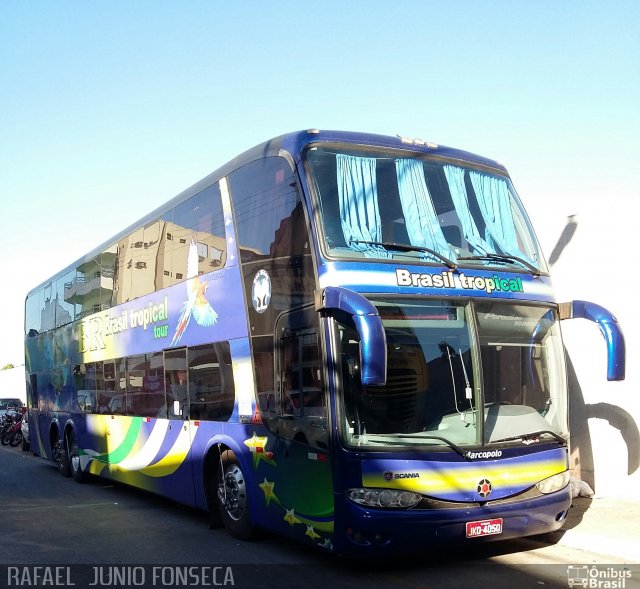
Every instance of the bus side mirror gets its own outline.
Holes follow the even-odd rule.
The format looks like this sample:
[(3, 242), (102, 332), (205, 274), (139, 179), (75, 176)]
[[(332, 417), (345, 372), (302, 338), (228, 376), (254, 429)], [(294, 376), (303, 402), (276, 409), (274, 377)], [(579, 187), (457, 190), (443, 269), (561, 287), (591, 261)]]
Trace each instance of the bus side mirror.
[(559, 304), (560, 320), (579, 318), (583, 318), (597, 323), (606, 342), (607, 348), (607, 380), (612, 381), (625, 380), (625, 340), (620, 326), (614, 315), (606, 309), (596, 304), (580, 300), (576, 300), (571, 302)]
[(382, 321), (375, 306), (363, 296), (346, 288), (338, 287), (328, 287), (316, 292), (315, 299), (315, 307), (316, 311), (340, 310), (350, 315), (353, 319), (360, 338), (361, 381), (363, 385), (376, 386), (382, 386), (386, 384), (387, 363), (387, 354), (386, 337)]

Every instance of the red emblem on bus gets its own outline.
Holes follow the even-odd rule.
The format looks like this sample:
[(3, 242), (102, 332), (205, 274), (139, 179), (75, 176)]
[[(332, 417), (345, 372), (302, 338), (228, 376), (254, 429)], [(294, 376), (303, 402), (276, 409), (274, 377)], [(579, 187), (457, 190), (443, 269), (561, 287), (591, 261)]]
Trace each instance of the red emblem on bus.
[(492, 485), (488, 479), (483, 479), (478, 483), (477, 490), (478, 494), (483, 498), (487, 498), (491, 494), (492, 490)]

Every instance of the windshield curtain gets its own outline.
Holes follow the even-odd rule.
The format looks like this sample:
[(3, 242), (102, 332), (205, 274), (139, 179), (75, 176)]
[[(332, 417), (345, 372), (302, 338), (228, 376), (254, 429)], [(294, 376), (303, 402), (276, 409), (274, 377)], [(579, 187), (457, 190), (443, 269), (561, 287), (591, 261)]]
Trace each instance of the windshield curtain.
[(346, 241), (354, 251), (361, 252), (368, 257), (387, 257), (385, 250), (374, 245), (382, 240), (381, 221), (379, 211), (375, 169), (377, 164), (374, 158), (365, 158), (338, 154), (336, 158), (337, 176), (337, 188), (342, 232)]
[(455, 258), (455, 252), (451, 252), (451, 247), (447, 242), (440, 226), (435, 208), (425, 178), (421, 162), (416, 160), (403, 158), (396, 160), (396, 171), (399, 193), (403, 215), (406, 220), (406, 228), (411, 245), (431, 248), (448, 258)]
[[(409, 259), (437, 261), (423, 250), (428, 248), (451, 260), (489, 254), (518, 257), (526, 260), (541, 270), (546, 270), (535, 236), (509, 178), (500, 174), (457, 163), (453, 164), (422, 154), (408, 157), (406, 152), (371, 150), (332, 149), (314, 146), (305, 156), (318, 201), (325, 250), (331, 257), (354, 258), (360, 257), (405, 260)], [(465, 260), (465, 264), (498, 264), (497, 260)], [(409, 246), (407, 251), (391, 248), (392, 245)]]
[(462, 234), (468, 245), (470, 252), (484, 254), (492, 250), (491, 248), (481, 236), (477, 225), (472, 214), (468, 194), (465, 183), (465, 170), (459, 167), (446, 164), (443, 168), (448, 188), (450, 192), (454, 207), (461, 224)]
[(511, 199), (508, 186), (504, 179), (470, 170), (469, 177), (481, 212), (482, 218), (487, 228), (487, 235), (492, 244), (492, 251), (502, 251), (505, 255), (515, 254), (529, 259), (530, 262), (535, 262), (535, 259), (530, 259), (531, 252), (529, 247), (520, 247), (515, 226), (514, 216), (511, 206)]
[(388, 368), (386, 386), (362, 386), (359, 373), (360, 353), (358, 334), (350, 319), (336, 322), (341, 386), (342, 430), (347, 445), (396, 448), (412, 446), (477, 446), (515, 437), (549, 431), (561, 436), (567, 435), (566, 382), (564, 360), (556, 313), (547, 307), (533, 307), (494, 302), (461, 302), (404, 300), (372, 300), (383, 320), (387, 339)]

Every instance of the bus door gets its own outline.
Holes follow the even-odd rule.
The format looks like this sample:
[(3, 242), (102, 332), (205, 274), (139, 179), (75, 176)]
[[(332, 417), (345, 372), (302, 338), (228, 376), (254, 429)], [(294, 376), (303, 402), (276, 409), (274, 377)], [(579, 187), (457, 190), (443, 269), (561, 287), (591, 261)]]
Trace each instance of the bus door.
[(324, 375), (322, 349), (318, 315), (311, 306), (304, 309), (281, 315), (276, 322), (275, 341), (277, 350), (276, 373), (276, 406), (278, 439), (275, 452), (278, 474), (277, 495), (287, 512), (291, 528), (300, 528), (303, 523), (308, 536), (319, 541), (332, 530), (333, 516), (333, 495), (329, 440), (328, 402)]
[(167, 477), (164, 494), (172, 498), (189, 504), (193, 503), (193, 483), (192, 462), (189, 458), (193, 434), (192, 430), (193, 426), (190, 421), (189, 391), (189, 368), (186, 348), (164, 350), (164, 376), (167, 412), (168, 421), (161, 426), (166, 427), (165, 444), (171, 448), (165, 457), (167, 474), (176, 475)]

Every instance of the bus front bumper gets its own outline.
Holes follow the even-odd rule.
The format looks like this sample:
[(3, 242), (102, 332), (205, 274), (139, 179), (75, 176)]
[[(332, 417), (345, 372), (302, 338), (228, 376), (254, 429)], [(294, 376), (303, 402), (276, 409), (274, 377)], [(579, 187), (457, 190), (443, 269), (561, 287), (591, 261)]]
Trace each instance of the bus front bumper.
[[(498, 541), (551, 532), (560, 528), (565, 521), (571, 502), (570, 491), (568, 486), (561, 491), (522, 501), (489, 503), (482, 506), (467, 506), (459, 508), (394, 510), (388, 509), (371, 509), (354, 504), (343, 496), (336, 499), (336, 532), (334, 546), (337, 552), (355, 556), (364, 556), (376, 553), (404, 551), (413, 552), (443, 544), (460, 543), (470, 546), (486, 541)], [(473, 522), (483, 522), (488, 520), (500, 520), (501, 532), (467, 538), (467, 524)], [(338, 511), (343, 511), (341, 518)]]

